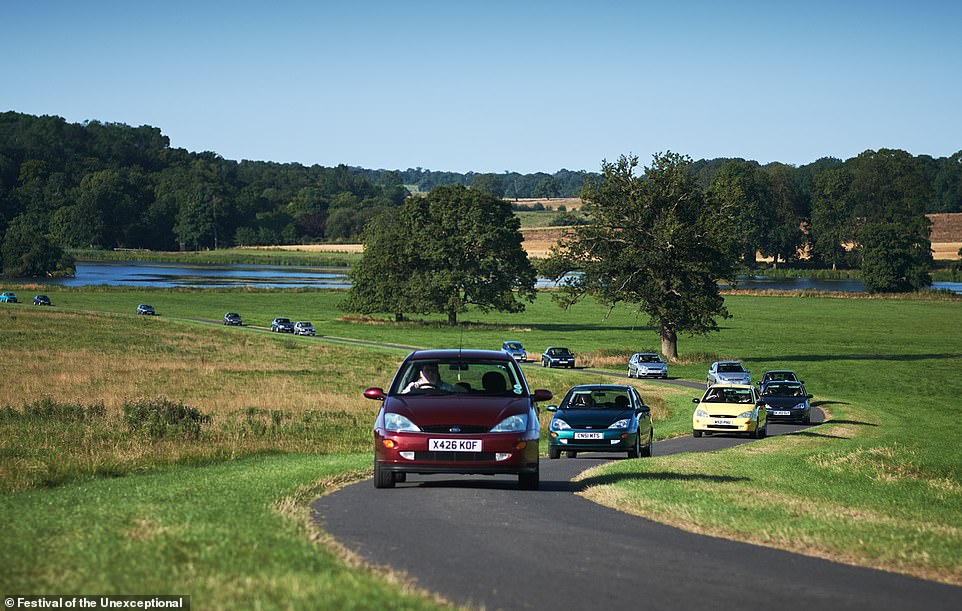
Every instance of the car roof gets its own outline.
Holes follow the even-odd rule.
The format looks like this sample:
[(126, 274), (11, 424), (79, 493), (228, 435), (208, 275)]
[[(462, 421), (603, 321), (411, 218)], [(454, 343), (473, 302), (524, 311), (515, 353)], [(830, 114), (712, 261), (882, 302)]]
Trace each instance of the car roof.
[(754, 386), (747, 384), (741, 384), (726, 383), (722, 384), (714, 384), (709, 388), (724, 388), (741, 389), (745, 389), (754, 390)]
[(608, 384), (585, 384), (583, 385), (577, 385), (570, 388), (569, 391), (581, 390), (596, 391), (603, 391), (626, 390), (634, 388), (630, 385)]
[(501, 360), (513, 362), (513, 358), (501, 351), (472, 349), (468, 350), (455, 348), (453, 349), (439, 349), (417, 350), (410, 353), (405, 359), (455, 359), (459, 358), (470, 359), (478, 359)]
[(769, 370), (765, 371), (765, 374), (780, 373), (790, 373), (794, 374), (793, 370), (782, 369), (778, 369), (776, 370)]

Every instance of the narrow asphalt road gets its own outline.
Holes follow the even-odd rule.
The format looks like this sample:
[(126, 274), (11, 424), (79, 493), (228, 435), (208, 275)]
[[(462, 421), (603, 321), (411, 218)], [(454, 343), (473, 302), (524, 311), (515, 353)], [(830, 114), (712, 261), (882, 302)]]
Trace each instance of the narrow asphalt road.
[[(954, 587), (687, 532), (600, 506), (573, 494), (589, 482), (570, 482), (577, 473), (618, 456), (583, 454), (575, 459), (541, 460), (541, 488), (537, 491), (519, 491), (516, 476), (413, 476), (393, 489), (375, 489), (370, 479), (347, 487), (312, 503), (313, 515), (318, 524), (344, 545), (374, 565), (388, 565), (413, 577), (419, 585), (456, 603), (486, 609), (695, 609), (809, 611), (816, 609), (913, 610), (962, 609), (962, 588)], [(655, 443), (654, 455), (716, 450), (750, 441), (742, 438), (715, 435), (707, 438), (678, 438)], [(788, 434), (806, 428), (800, 425), (770, 424), (770, 435)], [(657, 472), (638, 476), (657, 479)]]

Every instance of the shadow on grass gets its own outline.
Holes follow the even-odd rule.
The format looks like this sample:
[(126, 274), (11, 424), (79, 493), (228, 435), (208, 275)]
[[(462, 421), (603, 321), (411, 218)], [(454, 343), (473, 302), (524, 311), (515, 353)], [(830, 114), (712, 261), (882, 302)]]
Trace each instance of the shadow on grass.
[(816, 438), (833, 439), (842, 439), (847, 440), (851, 438), (849, 437), (839, 436), (822, 433), (814, 432), (810, 430), (805, 430), (789, 433), (785, 433), (784, 436), (800, 436)]
[(833, 419), (822, 423), (825, 424), (847, 424), (865, 426), (876, 427), (880, 425), (871, 423), (859, 421), (842, 419)]
[(864, 361), (877, 360), (903, 362), (944, 359), (957, 359), (962, 358), (962, 353), (935, 353), (913, 354), (875, 354), (868, 353), (862, 354), (820, 355), (789, 355), (769, 357), (746, 357), (746, 360), (757, 363), (792, 361), (818, 362), (833, 361)]
[(609, 485), (624, 482), (637, 481), (641, 482), (650, 481), (670, 481), (724, 483), (730, 483), (746, 481), (750, 481), (750, 478), (743, 477), (721, 476), (667, 472), (652, 472), (650, 473), (631, 473), (609, 474), (590, 477), (577, 481), (541, 481), (540, 490), (550, 492), (567, 492), (578, 493), (592, 486)]
[(842, 401), (813, 401), (809, 404), (813, 407), (817, 407), (825, 405), (849, 405), (850, 403)]

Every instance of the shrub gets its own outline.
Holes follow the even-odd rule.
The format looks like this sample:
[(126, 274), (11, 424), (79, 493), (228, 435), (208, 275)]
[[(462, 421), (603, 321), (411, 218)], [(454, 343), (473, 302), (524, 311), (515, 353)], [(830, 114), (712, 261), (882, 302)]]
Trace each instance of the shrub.
[(130, 430), (143, 432), (152, 438), (157, 438), (181, 435), (195, 438), (199, 435), (202, 425), (209, 423), (211, 419), (209, 415), (204, 415), (198, 409), (160, 397), (152, 399), (141, 399), (131, 402), (126, 402), (123, 406), (124, 421)]

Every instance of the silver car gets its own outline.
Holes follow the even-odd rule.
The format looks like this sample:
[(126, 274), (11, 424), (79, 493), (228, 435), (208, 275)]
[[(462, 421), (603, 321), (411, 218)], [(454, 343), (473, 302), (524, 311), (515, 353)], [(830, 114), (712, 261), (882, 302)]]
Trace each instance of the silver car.
[(740, 361), (718, 361), (711, 364), (706, 380), (706, 386), (710, 387), (715, 384), (751, 384), (750, 371), (745, 369)]
[(649, 352), (634, 353), (628, 361), (627, 370), (627, 377), (632, 378), (655, 377), (668, 379), (668, 368), (667, 363), (663, 361), (657, 353)]
[(521, 343), (516, 341), (505, 341), (502, 345), (502, 351), (508, 353), (518, 361), (527, 361), (527, 354)]
[(307, 321), (299, 321), (295, 323), (293, 332), (295, 335), (306, 336), (315, 336), (315, 329), (311, 322)]

